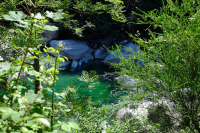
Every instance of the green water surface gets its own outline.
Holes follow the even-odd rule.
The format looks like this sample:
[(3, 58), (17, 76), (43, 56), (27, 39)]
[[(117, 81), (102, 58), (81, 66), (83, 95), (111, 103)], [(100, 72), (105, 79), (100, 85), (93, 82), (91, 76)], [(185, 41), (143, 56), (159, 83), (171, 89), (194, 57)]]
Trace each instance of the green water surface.
[[(114, 72), (115, 70), (104, 65), (100, 60), (95, 60), (97, 61), (92, 61), (89, 63), (82, 64), (81, 67), (79, 67), (74, 70), (73, 70), (69, 67), (64, 70), (61, 70), (58, 76), (59, 78), (56, 85), (56, 92), (59, 92), (61, 88), (65, 88), (70, 84), (75, 82), (77, 87), (81, 85), (86, 85), (86, 83), (77, 79), (82, 75), (82, 71), (86, 71), (90, 72), (90, 70), (94, 70), (96, 71), (98, 76), (99, 76), (99, 80), (97, 81), (101, 84), (97, 84), (93, 87), (96, 89), (84, 90), (81, 91), (87, 91), (90, 95), (92, 97), (92, 101), (95, 102), (99, 101), (100, 100), (102, 105), (108, 105), (117, 102), (119, 97), (124, 94), (123, 92), (119, 91), (118, 87), (119, 87), (114, 81), (113, 79), (115, 76)], [(112, 94), (111, 95), (111, 91), (113, 91)], [(118, 90), (116, 91), (113, 90)], [(79, 94), (81, 93), (80, 91)]]

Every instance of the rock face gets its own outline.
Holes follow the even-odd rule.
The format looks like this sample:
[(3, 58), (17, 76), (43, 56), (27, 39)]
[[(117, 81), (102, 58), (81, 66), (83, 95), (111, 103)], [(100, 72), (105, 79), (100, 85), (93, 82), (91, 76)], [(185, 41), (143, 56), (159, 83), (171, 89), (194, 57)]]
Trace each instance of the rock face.
[[(179, 114), (178, 113), (174, 111), (174, 103), (166, 99), (162, 98), (163, 99), (158, 99), (157, 102), (145, 101), (143, 101), (137, 104), (129, 104), (129, 107), (120, 109), (116, 114), (116, 119), (117, 117), (120, 122), (125, 122), (125, 120), (131, 118), (135, 118), (141, 121), (141, 122), (145, 119), (147, 119), (155, 123), (159, 123), (161, 124), (161, 128), (165, 128), (167, 126), (177, 126), (177, 118), (179, 118)], [(164, 111), (167, 109), (169, 112)], [(130, 107), (132, 106), (136, 107), (134, 108)], [(162, 121), (159, 120), (163, 119), (162, 120)]]
[(104, 60), (110, 53), (105, 49), (103, 47), (99, 47), (101, 48), (95, 50), (94, 53), (94, 55), (96, 59), (100, 59)]
[(95, 58), (93, 57), (92, 53), (94, 50), (90, 48), (86, 54), (82, 56), (84, 57), (82, 58), (83, 60), (83, 58), (87, 60), (91, 60)]
[(58, 47), (59, 44), (63, 44), (62, 45), (63, 50), (60, 52), (61, 56), (65, 56), (70, 59), (74, 60), (78, 60), (83, 58), (87, 52), (87, 55), (90, 51), (90, 48), (88, 47), (86, 42), (82, 41), (79, 41), (71, 39), (69, 40), (54, 40), (50, 41), (50, 46), (54, 48)]
[[(128, 55), (133, 53), (131, 53), (131, 52), (127, 50), (127, 48), (132, 49), (134, 52), (135, 50), (135, 52), (137, 55), (140, 50), (136, 47), (138, 46), (134, 45), (132, 42), (126, 45), (124, 46), (126, 47), (121, 48), (121, 56), (123, 56), (123, 57)], [(108, 55), (105, 59), (104, 58), (105, 64), (110, 65), (111, 62), (112, 63), (118, 63), (116, 64), (120, 63), (120, 60), (118, 55), (116, 56), (115, 56), (112, 54)], [(143, 66), (144, 65), (142, 61), (140, 61), (140, 65)], [(137, 59), (134, 60), (136, 64), (138, 61)], [(114, 51), (115, 55), (117, 52), (118, 51)], [(108, 63), (109, 61), (110, 63)]]

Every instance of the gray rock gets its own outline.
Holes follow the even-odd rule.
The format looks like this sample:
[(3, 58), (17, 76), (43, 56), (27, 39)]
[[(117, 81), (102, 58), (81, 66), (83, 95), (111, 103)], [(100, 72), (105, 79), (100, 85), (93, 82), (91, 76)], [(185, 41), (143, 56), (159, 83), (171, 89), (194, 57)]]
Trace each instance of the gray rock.
[(87, 63), (88, 61), (88, 59), (84, 58), (82, 58), (82, 62), (83, 62)]
[(106, 47), (111, 45), (112, 41), (112, 36), (110, 35), (105, 35), (107, 36), (103, 36), (98, 39), (97, 42), (98, 44), (99, 42), (100, 46), (106, 46)]
[(71, 64), (72, 69), (73, 68), (76, 68), (78, 64), (79, 63), (75, 60), (73, 60)]
[(103, 54), (103, 51), (99, 49), (96, 49), (94, 53), (95, 58), (100, 58), (101, 60), (101, 54)]
[(96, 59), (100, 59), (104, 60), (110, 53), (107, 51), (105, 51), (107, 50), (101, 47), (100, 48), (102, 49), (96, 49), (94, 53), (94, 55)]
[(69, 40), (54, 40), (50, 41), (50, 46), (54, 48), (58, 47), (59, 43), (63, 45), (62, 46), (63, 50), (60, 52), (61, 56), (65, 56), (70, 59), (75, 60), (77, 60), (88, 57), (88, 56), (90, 56), (85, 54), (90, 54), (91, 49), (88, 47), (86, 42), (82, 41), (80, 41), (71, 39)]
[[(58, 37), (58, 30), (52, 31), (45, 30), (43, 34), (42, 32), (42, 36), (45, 38), (49, 38), (50, 40), (55, 39)], [(44, 25), (48, 25), (55, 26), (55, 25), (49, 22)]]
[(130, 43), (126, 40), (124, 40), (120, 42), (119, 45), (123, 45), (124, 46)]
[(78, 65), (80, 65), (81, 67), (82, 61), (83, 60), (79, 60)]
[[(121, 49), (121, 55), (119, 56), (124, 56), (122, 57), (132, 54), (131, 52), (127, 50), (127, 48), (131, 49), (136, 53), (134, 54), (139, 54), (137, 53), (141, 51), (137, 48), (136, 44), (135, 46), (132, 42), (126, 45), (122, 48)], [(114, 55), (110, 53), (111, 54), (107, 56), (104, 60), (106, 65), (110, 65), (111, 62), (112, 63), (118, 63), (116, 64), (120, 63), (120, 60), (118, 55), (114, 56)], [(138, 61), (140, 61), (140, 65), (143, 66), (144, 66), (143, 62), (139, 60), (137, 59), (134, 60), (136, 64)], [(117, 51), (117, 50), (115, 50), (114, 52), (116, 55)], [(109, 61), (110, 63), (108, 63)]]
[(90, 48), (87, 53), (82, 57), (87, 60), (90, 60), (94, 59), (93, 55), (91, 54), (94, 50)]
[[(179, 114), (174, 110), (175, 104), (170, 101), (170, 100), (163, 98), (161, 98), (154, 102), (148, 101), (143, 101), (139, 103), (135, 103), (131, 105), (135, 107), (136, 108), (131, 108), (130, 106), (126, 108), (123, 108), (118, 111), (116, 115), (116, 118), (118, 118), (120, 122), (121, 123), (126, 121), (124, 120), (131, 118), (135, 118), (141, 121), (142, 124), (145, 118), (156, 123), (162, 118), (163, 120), (163, 122), (161, 126), (172, 126), (172, 125), (176, 126), (177, 124), (177, 119), (179, 118)], [(167, 108), (168, 112), (166, 110)], [(145, 128), (150, 128), (148, 127), (147, 127)], [(157, 115), (154, 114), (159, 114)], [(158, 112), (159, 111), (161, 112)], [(168, 125), (165, 125), (166, 124)]]

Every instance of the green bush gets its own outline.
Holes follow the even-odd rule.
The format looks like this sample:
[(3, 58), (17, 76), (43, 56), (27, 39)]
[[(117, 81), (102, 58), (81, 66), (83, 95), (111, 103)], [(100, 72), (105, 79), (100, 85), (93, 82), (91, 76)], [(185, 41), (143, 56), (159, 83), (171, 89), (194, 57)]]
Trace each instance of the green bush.
[[(138, 79), (138, 83), (136, 85), (137, 88), (141, 88), (142, 85), (142, 91), (137, 91), (135, 98), (140, 96), (139, 100), (143, 99), (147, 99), (149, 97), (153, 97), (153, 99), (166, 98), (171, 102), (175, 104), (174, 111), (180, 115), (176, 120), (180, 125), (180, 129), (188, 128), (192, 131), (196, 131), (200, 132), (199, 119), (200, 103), (199, 101), (200, 97), (199, 93), (200, 93), (199, 85), (200, 81), (199, 68), (200, 61), (199, 60), (199, 52), (200, 47), (199, 42), (199, 26), (200, 28), (199, 22), (200, 2), (195, 0), (183, 0), (180, 4), (178, 1), (174, 2), (171, 0), (167, 0), (167, 4), (158, 10), (150, 11), (146, 13), (142, 11), (143, 15), (133, 12), (141, 18), (134, 24), (147, 24), (151, 25), (145, 30), (149, 32), (150, 39), (143, 39), (139, 37), (140, 33), (134, 35), (130, 35), (136, 43), (138, 47), (141, 47), (145, 49), (136, 57), (134, 53), (133, 56), (128, 58), (124, 57), (120, 57), (121, 63), (115, 66), (121, 70), (118, 74), (122, 75), (126, 74), (134, 78)], [(136, 58), (143, 61), (145, 66), (143, 67), (137, 65), (132, 61)], [(155, 29), (159, 28), (163, 31), (160, 33), (154, 32), (150, 29)]]

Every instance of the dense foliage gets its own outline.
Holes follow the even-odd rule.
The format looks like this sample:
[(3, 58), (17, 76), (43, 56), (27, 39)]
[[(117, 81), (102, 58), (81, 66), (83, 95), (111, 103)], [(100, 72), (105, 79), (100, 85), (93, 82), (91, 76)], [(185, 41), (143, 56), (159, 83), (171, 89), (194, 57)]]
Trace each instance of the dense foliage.
[[(200, 100), (199, 79), (199, 21), (199, 6), (200, 2), (195, 0), (182, 0), (181, 2), (169, 0), (163, 1), (155, 0), (157, 3), (156, 7), (152, 7), (146, 8), (142, 3), (150, 1), (142, 0), (138, 2), (115, 0), (96, 0), (92, 1), (88, 0), (52, 0), (48, 1), (44, 0), (9, 0), (0, 2), (1, 36), (0, 54), (6, 61), (0, 62), (0, 86), (1, 90), (0, 105), (0, 132), (21, 132), (25, 133), (38, 132), (82, 132), (86, 133), (91, 132), (101, 132), (105, 129), (107, 133), (121, 132), (200, 132), (199, 119), (200, 108), (199, 98)], [(116, 28), (120, 27), (119, 31), (126, 31), (137, 34), (129, 34), (137, 44), (143, 51), (136, 55), (135, 53), (128, 57), (119, 56), (121, 61), (118, 65), (113, 64), (115, 68), (121, 70), (118, 74), (122, 75), (126, 74), (134, 78), (138, 79), (136, 86), (138, 90), (130, 90), (130, 94), (126, 99), (128, 103), (151, 99), (151, 101), (155, 102), (163, 98), (168, 100), (173, 103), (173, 110), (161, 108), (157, 111), (161, 119), (152, 122), (143, 118), (144, 122), (135, 118), (131, 118), (122, 123), (112, 117), (109, 113), (113, 110), (118, 110), (125, 105), (120, 105), (100, 107), (98, 103), (93, 103), (90, 96), (87, 92), (83, 92), (79, 97), (76, 92), (82, 89), (89, 89), (90, 84), (95, 84), (98, 78), (94, 70), (89, 73), (84, 71), (80, 80), (86, 82), (88, 86), (81, 86), (77, 87), (72, 83), (57, 94), (54, 90), (58, 77), (56, 76), (59, 72), (58, 64), (67, 60), (67, 57), (60, 57), (59, 52), (62, 46), (56, 49), (44, 47), (47, 56), (45, 60), (39, 49), (42, 45), (43, 39), (38, 35), (45, 30), (58, 30), (57, 26), (44, 26), (48, 21), (53, 22), (64, 30), (70, 30), (69, 34), (73, 34), (79, 37), (95, 37), (92, 33), (109, 34), (115, 36)], [(175, 130), (169, 121), (169, 123), (163, 122), (163, 114), (166, 110), (172, 113), (179, 113), (175, 120), (181, 125)], [(141, 25), (146, 26), (145, 30), (148, 35), (142, 35), (136, 29)], [(142, 60), (146, 66), (142, 67), (133, 63), (135, 58)], [(165, 5), (158, 10), (151, 10), (162, 5)], [(50, 63), (53, 67), (49, 68), (44, 63)], [(139, 9), (139, 8), (153, 11), (145, 12)], [(105, 121), (107, 122), (106, 127), (102, 126)], [(120, 51), (119, 46), (117, 46), (119, 52)]]
[[(137, 43), (138, 46), (146, 50), (141, 52), (138, 55), (133, 52), (133, 55), (128, 57), (121, 57), (121, 63), (116, 66), (115, 67), (121, 70), (118, 74), (122, 75), (126, 74), (134, 78), (138, 79), (137, 88), (141, 88), (136, 91), (131, 98), (136, 97), (140, 100), (147, 100), (150, 98), (154, 99), (155, 102), (162, 99), (169, 100), (170, 103), (173, 103), (173, 106), (166, 110), (173, 114), (175, 113), (179, 114), (175, 118), (181, 129), (189, 128), (192, 131), (200, 132), (199, 117), (200, 108), (199, 95), (200, 91), (199, 86), (200, 82), (199, 77), (199, 51), (200, 47), (199, 42), (199, 6), (200, 2), (195, 0), (183, 0), (181, 4), (177, 2), (179, 1), (174, 2), (170, 0), (167, 0), (168, 4), (159, 10), (155, 10), (142, 14), (138, 14), (141, 18), (134, 24), (148, 24), (153, 26), (145, 29), (149, 31), (150, 39), (143, 39), (139, 37), (139, 32), (134, 36), (130, 34)], [(145, 65), (144, 67), (139, 66), (134, 64), (134, 59), (139, 59), (143, 61)], [(160, 28), (162, 31), (162, 33), (153, 32), (151, 28)], [(170, 128), (170, 123), (168, 125)]]

